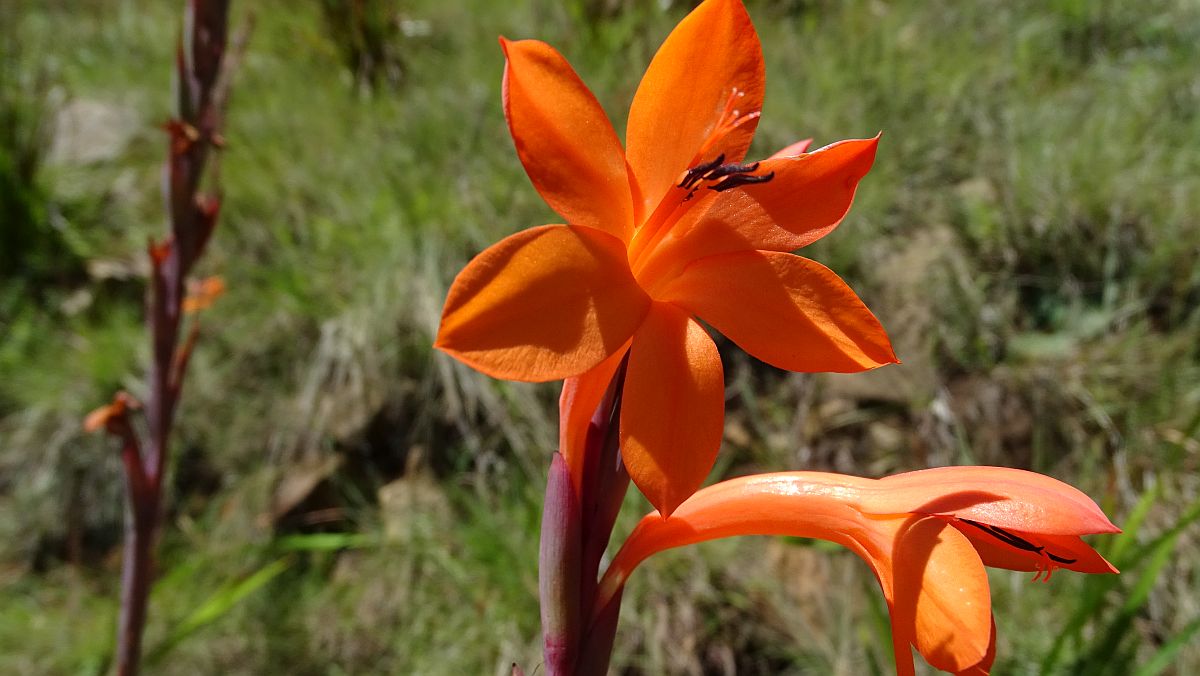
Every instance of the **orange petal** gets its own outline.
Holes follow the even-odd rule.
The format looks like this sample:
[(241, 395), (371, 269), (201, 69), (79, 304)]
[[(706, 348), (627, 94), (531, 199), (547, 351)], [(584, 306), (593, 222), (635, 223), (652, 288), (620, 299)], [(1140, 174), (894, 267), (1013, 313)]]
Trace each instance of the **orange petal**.
[(593, 227), (627, 240), (632, 228), (632, 201), (624, 154), (618, 138), (602, 108), (565, 59), (549, 45), (536, 40), (510, 41), (500, 38), (507, 59), (503, 84), (503, 95), (505, 114), (520, 158), (538, 193), (570, 224)]
[(226, 288), (223, 278), (219, 276), (211, 276), (201, 280), (188, 282), (188, 292), (182, 304), (182, 311), (188, 314), (195, 313), (208, 308), (225, 292)]
[(864, 498), (863, 511), (875, 514), (910, 513), (937, 514), (971, 520), (1011, 530), (1043, 534), (1076, 535), (1119, 532), (1091, 498), (1072, 486), (1047, 476), (1023, 470), (999, 467), (942, 467), (899, 474), (881, 479), (877, 491)]
[(590, 422), (595, 411), (604, 397), (609, 385), (627, 350), (627, 346), (619, 349), (599, 364), (581, 375), (565, 379), (559, 401), (560, 419), (560, 452), (568, 466), (577, 493), (582, 490), (583, 461)]
[(745, 251), (706, 258), (691, 265), (664, 293), (662, 297), (689, 309), (756, 357), (779, 368), (804, 372), (858, 372), (897, 361), (883, 328), (854, 292), (834, 273), (818, 263), (792, 254), (760, 251)]
[(947, 671), (961, 671), (979, 663), (986, 656), (991, 636), (990, 592), (985, 569), (969, 540), (942, 520), (934, 518), (890, 519), (884, 522), (896, 529), (892, 559), (894, 573), (891, 606), (893, 629), (898, 635), (910, 637), (917, 649), (932, 666)]
[(988, 676), (994, 663), (996, 655), (996, 640), (997, 634), (995, 620), (993, 615), (991, 622), (991, 634), (988, 649), (982, 660), (968, 668), (957, 672), (958, 676)]
[(669, 304), (655, 303), (633, 339), (624, 389), (620, 425), (623, 458), (631, 478), (661, 514), (668, 515), (703, 483), (714, 463), (723, 433), (724, 394), (722, 365), (715, 345), (703, 328), (682, 311)]
[(808, 138), (789, 145), (772, 154), (768, 159), (775, 159), (789, 157), (795, 157), (805, 153), (810, 146), (813, 140), (812, 138)]
[(611, 235), (592, 228), (556, 225), (531, 228), (502, 240), (477, 256), (459, 273), (449, 292), (435, 346), (483, 373), (499, 378), (537, 382), (575, 376), (593, 367), (622, 347), (641, 323), (651, 303), (629, 272), (623, 243)]
[(657, 246), (645, 266), (659, 268), (659, 272), (638, 273), (642, 276), (670, 276), (671, 271), (691, 261), (721, 253), (747, 250), (794, 251), (823, 237), (838, 225), (849, 210), (858, 184), (872, 166), (878, 142), (877, 138), (844, 141), (798, 157), (785, 157), (762, 161), (753, 174), (762, 176), (774, 171), (774, 178), (768, 182), (750, 184), (727, 190), (700, 199)]
[(83, 427), (85, 432), (93, 432), (103, 429), (111, 429), (110, 424), (125, 416), (130, 408), (137, 408), (137, 402), (129, 395), (123, 391), (117, 393), (110, 403), (99, 407), (88, 413), (84, 420)]
[(651, 213), (682, 172), (702, 159), (712, 159), (724, 152), (726, 162), (740, 162), (750, 144), (762, 104), (765, 78), (760, 44), (756, 32), (740, 0), (707, 0), (681, 21), (658, 50), (640, 84), (631, 106), (626, 135), (629, 162), (642, 193), (644, 213)]
[[(860, 485), (870, 484), (871, 480), (833, 474), (810, 472), (782, 472), (741, 477), (720, 482), (701, 489), (685, 501), (666, 519), (658, 511), (644, 517), (622, 546), (605, 576), (606, 593), (612, 593), (642, 560), (653, 554), (668, 549), (715, 539), (743, 535), (786, 535), (827, 540), (850, 547), (865, 558), (890, 553), (890, 539), (875, 540), (872, 534), (882, 532), (878, 527), (883, 521), (864, 518), (852, 505)], [(632, 361), (626, 383), (634, 375)]]

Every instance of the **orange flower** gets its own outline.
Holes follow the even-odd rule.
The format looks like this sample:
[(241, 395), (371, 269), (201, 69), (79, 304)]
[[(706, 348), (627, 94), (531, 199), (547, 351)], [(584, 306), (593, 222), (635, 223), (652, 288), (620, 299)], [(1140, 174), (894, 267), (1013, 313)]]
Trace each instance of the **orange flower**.
[(716, 328), (754, 356), (787, 370), (857, 372), (897, 361), (885, 333), (874, 316), (839, 277), (819, 263), (790, 254), (833, 230), (849, 209), (857, 184), (873, 164), (878, 139), (844, 141), (808, 154), (802, 141), (761, 162), (741, 164), (758, 121), (764, 89), (763, 61), (757, 36), (740, 0), (706, 0), (677, 26), (654, 57), (635, 95), (629, 115), (626, 150), (597, 101), (560, 54), (541, 41), (500, 41), (507, 57), (503, 106), (521, 160), (536, 189), (567, 225), (541, 225), (510, 236), (478, 255), (458, 276), (448, 294), (436, 347), (493, 377), (529, 381), (568, 379), (563, 391), (562, 451), (578, 486), (585, 425), (626, 352), (630, 351), (620, 424), (623, 457), (632, 479), (657, 508), (667, 514), (699, 487), (712, 467), (722, 437), (724, 402), (723, 373), (716, 346), (697, 318)]
[(666, 519), (655, 512), (643, 518), (617, 554), (601, 585), (599, 609), (615, 596), (635, 566), (651, 554), (674, 547), (735, 535), (786, 535), (827, 540), (848, 547), (871, 566), (880, 583), (890, 611), (898, 673), (913, 674), (912, 645), (936, 668), (957, 673), (986, 673), (994, 657), (994, 633), (985, 565), (1036, 572), (1048, 580), (1053, 569), (1064, 568), (1086, 573), (1117, 573), (1116, 569), (1078, 537), (1083, 534), (1119, 532), (1091, 499), (1076, 489), (1051, 478), (1022, 470), (991, 467), (948, 467), (905, 473), (877, 480), (817, 472), (789, 472), (749, 476), (722, 482), (698, 491)]
[(85, 432), (94, 432), (104, 429), (115, 432), (120, 430), (113, 425), (128, 424), (125, 420), (128, 411), (139, 407), (138, 402), (125, 392), (119, 391), (110, 403), (99, 407), (88, 413), (84, 420), (83, 427)]
[(192, 314), (211, 307), (216, 300), (224, 293), (226, 288), (223, 278), (219, 276), (211, 276), (201, 280), (190, 282), (188, 292), (182, 304), (183, 313)]

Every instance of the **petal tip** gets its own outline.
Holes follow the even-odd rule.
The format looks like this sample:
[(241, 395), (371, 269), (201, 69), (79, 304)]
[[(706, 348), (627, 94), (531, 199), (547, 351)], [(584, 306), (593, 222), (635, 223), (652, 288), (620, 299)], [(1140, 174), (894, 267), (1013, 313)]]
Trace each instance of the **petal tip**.
[(899, 365), (903, 364), (902, 360), (898, 357), (890, 338), (880, 324), (880, 329), (882, 337), (882, 345), (879, 345), (881, 355), (872, 357), (877, 363), (866, 368), (866, 370), (873, 370), (891, 365)]
[(682, 500), (673, 497), (669, 497), (660, 501), (656, 500), (654, 501), (657, 513), (662, 520), (666, 521), (670, 519), (672, 514), (677, 510)]
[(1114, 524), (1097, 504), (1089, 498), (1085, 497), (1085, 501), (1082, 506), (1083, 512), (1079, 517), (1085, 528), (1080, 534), (1117, 534), (1122, 533), (1122, 529)]
[(836, 153), (845, 167), (846, 186), (852, 190), (856, 188), (858, 184), (871, 170), (876, 159), (879, 142), (883, 132), (879, 132), (875, 137), (845, 140), (836, 142), (818, 149), (809, 155), (832, 151)]
[(694, 493), (699, 490), (699, 486), (673, 486), (669, 479), (664, 483), (639, 481), (644, 473), (635, 469), (631, 473), (635, 484), (654, 509), (657, 516), (663, 520), (669, 520), (679, 507)]
[(862, 155), (867, 158), (869, 162), (873, 163), (876, 157), (878, 148), (883, 133), (881, 130), (877, 135), (867, 140)]

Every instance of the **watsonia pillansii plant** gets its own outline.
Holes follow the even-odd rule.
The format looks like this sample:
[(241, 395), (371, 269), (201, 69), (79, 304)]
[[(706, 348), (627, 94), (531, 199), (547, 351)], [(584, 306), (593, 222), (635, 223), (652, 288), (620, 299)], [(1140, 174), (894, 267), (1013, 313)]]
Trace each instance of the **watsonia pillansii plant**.
[[(987, 467), (931, 470), (877, 480), (811, 472), (737, 478), (698, 491), (714, 464), (723, 431), (724, 387), (720, 358), (701, 320), (764, 362), (795, 372), (857, 372), (897, 362), (883, 327), (850, 288), (830, 269), (792, 252), (830, 233), (848, 212), (857, 186), (873, 164), (879, 138), (844, 141), (810, 152), (802, 140), (761, 161), (745, 162), (763, 101), (764, 69), (758, 37), (740, 0), (706, 0), (677, 26), (657, 52), (632, 99), (624, 149), (602, 108), (562, 56), (544, 42), (500, 40), (507, 61), (503, 83), (504, 111), (520, 158), (535, 188), (564, 221), (521, 231), (484, 250), (458, 275), (448, 293), (436, 347), (493, 377), (527, 381), (564, 380), (560, 406), (560, 448), (550, 462), (539, 569), (546, 673), (599, 675), (608, 667), (624, 579), (640, 561), (656, 551), (713, 538), (747, 534), (786, 534), (827, 539), (847, 546), (872, 564), (892, 612), (898, 671), (911, 673), (911, 644), (938, 668), (986, 672), (994, 647), (985, 564), (1043, 573), (1061, 567), (1090, 572), (1113, 572), (1078, 536), (1115, 530), (1091, 500), (1066, 485), (1031, 473)], [(599, 582), (601, 560), (630, 478), (658, 510), (642, 521)]]

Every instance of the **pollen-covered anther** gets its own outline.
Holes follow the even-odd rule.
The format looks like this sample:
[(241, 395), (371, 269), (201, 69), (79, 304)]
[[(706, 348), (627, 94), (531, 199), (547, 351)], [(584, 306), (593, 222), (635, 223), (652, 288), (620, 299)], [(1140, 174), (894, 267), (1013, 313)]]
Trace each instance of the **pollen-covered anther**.
[[(776, 172), (772, 171), (765, 174), (757, 175), (741, 172), (732, 173), (716, 184), (708, 186), (709, 189), (719, 192), (745, 185), (753, 184), (766, 183), (774, 178)], [(757, 169), (757, 162), (752, 166)]]
[(702, 182), (713, 182), (707, 188), (719, 192), (744, 185), (768, 182), (774, 178), (774, 171), (761, 175), (752, 175), (760, 165), (759, 161), (747, 164), (735, 163), (723, 163), (725, 155), (720, 153), (714, 160), (701, 163), (689, 169), (682, 175), (677, 187), (689, 190), (682, 200), (686, 202), (692, 198)]
[(709, 162), (702, 163), (694, 167), (687, 170), (682, 177), (678, 187), (689, 189), (701, 180), (707, 177), (709, 173), (721, 166), (726, 156), (722, 153), (713, 160)]
[(729, 163), (714, 168), (706, 174), (704, 178), (712, 180), (736, 174), (747, 174), (757, 170), (760, 164), (758, 161), (753, 163), (745, 164)]

